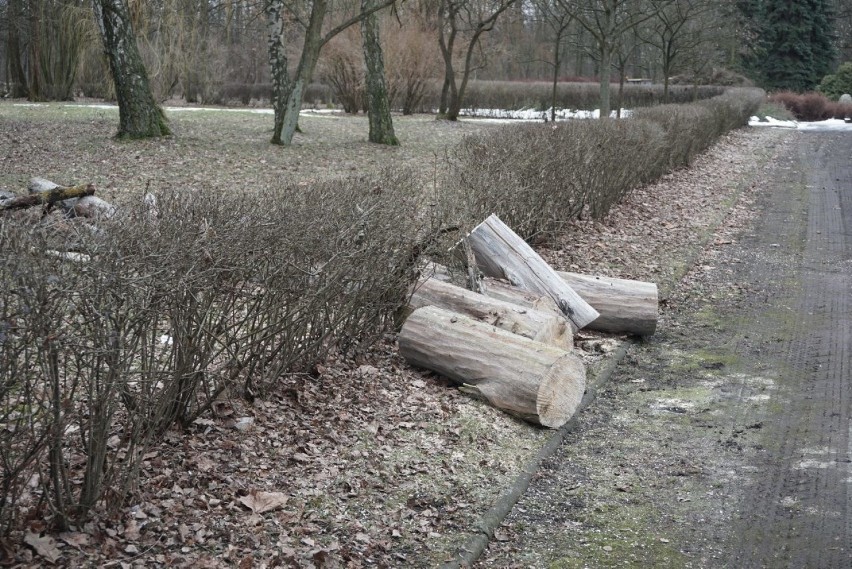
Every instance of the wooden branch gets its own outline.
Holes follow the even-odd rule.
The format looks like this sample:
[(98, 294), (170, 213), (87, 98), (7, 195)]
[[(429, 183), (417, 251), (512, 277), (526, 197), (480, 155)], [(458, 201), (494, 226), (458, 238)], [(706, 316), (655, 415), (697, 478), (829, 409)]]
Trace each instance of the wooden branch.
[(59, 186), (53, 189), (24, 196), (18, 197), (3, 201), (0, 205), (0, 211), (19, 209), (41, 205), (46, 205), (70, 199), (93, 195), (96, 192), (93, 184), (64, 187)]
[(459, 314), (429, 306), (415, 311), (404, 324), (399, 336), (400, 353), (412, 364), (433, 370), (461, 384), (465, 390), (485, 399), (494, 406), (529, 421), (556, 429), (567, 422), (577, 409), (585, 389), (586, 374), (581, 360), (570, 352), (522, 337)]

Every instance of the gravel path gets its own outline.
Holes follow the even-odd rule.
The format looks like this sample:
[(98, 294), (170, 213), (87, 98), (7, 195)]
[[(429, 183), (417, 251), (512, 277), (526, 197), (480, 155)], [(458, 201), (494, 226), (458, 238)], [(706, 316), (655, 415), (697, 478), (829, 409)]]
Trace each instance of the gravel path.
[(851, 401), (846, 381), (852, 368), (852, 294), (852, 246), (849, 229), (852, 224), (852, 137), (834, 133), (794, 133), (759, 179), (742, 195), (738, 206), (666, 303), (660, 334), (631, 352), (601, 396), (583, 418), (579, 432), (568, 438), (512, 513), (479, 565), (486, 567), (848, 567), (852, 535), (849, 483), (852, 478)]

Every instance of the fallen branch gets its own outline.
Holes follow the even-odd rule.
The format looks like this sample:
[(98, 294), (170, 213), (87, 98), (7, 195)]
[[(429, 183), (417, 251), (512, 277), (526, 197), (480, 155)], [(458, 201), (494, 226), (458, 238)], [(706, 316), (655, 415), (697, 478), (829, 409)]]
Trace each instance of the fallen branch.
[(79, 198), (87, 196), (92, 196), (95, 192), (95, 188), (93, 184), (87, 184), (68, 187), (57, 187), (47, 191), (35, 193), (25, 196), (21, 196), (13, 198), (0, 202), (0, 211), (20, 209), (42, 205), (49, 205), (69, 199)]

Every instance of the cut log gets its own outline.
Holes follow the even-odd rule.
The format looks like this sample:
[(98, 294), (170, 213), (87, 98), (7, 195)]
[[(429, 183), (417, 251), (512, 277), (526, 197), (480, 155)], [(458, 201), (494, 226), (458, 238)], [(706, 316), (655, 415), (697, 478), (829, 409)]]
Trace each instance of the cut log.
[(614, 333), (626, 333), (644, 336), (655, 334), (658, 317), (658, 290), (655, 284), (646, 282), (564, 272), (558, 272), (559, 276), (565, 280), (580, 296), (600, 313), (599, 317), (587, 326), (591, 329)]
[(522, 239), (500, 220), (497, 215), (493, 214), (471, 232), (468, 237), (478, 265), (486, 276), (504, 279), (513, 285), (528, 291), (551, 297), (565, 315), (580, 330), (598, 317), (599, 313), (586, 302)]
[(25, 196), (21, 196), (5, 200), (0, 205), (0, 211), (25, 208), (41, 205), (51, 204), (85, 196), (92, 196), (96, 190), (92, 184), (67, 187), (57, 187), (51, 190), (35, 193)]
[(419, 283), (408, 304), (415, 309), (427, 306), (433, 306), (463, 314), (477, 320), (521, 336), (567, 350), (573, 348), (573, 332), (569, 322), (559, 315), (552, 313), (546, 313), (493, 298), (435, 279), (426, 279)]
[(461, 384), (466, 391), (481, 397), (494, 406), (529, 421), (553, 428), (558, 428), (570, 419), (578, 407), (585, 389), (585, 370), (580, 359), (570, 352), (505, 331), (465, 316), (431, 306), (415, 310), (403, 326), (399, 336), (400, 353), (411, 363), (437, 372)]
[(118, 209), (115, 206), (108, 202), (96, 196), (85, 196), (76, 201), (71, 208), (72, 215), (76, 217), (95, 218), (99, 218), (108, 219), (113, 217)]
[[(542, 312), (555, 314), (564, 318), (563, 314), (553, 299), (547, 296), (542, 296), (513, 286), (506, 281), (489, 277), (485, 277), (481, 282), (484, 295), (495, 299)], [(449, 283), (453, 281), (452, 275), (446, 266), (432, 262), (425, 264), (421, 271), (422, 279), (430, 278)]]

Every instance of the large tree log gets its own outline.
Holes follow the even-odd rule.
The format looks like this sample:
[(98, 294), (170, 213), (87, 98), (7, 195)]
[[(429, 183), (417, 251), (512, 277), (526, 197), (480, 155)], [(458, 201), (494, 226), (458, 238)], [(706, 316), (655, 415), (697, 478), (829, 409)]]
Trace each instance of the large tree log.
[(600, 313), (599, 317), (587, 326), (591, 329), (615, 333), (626, 333), (640, 335), (651, 335), (655, 333), (658, 317), (658, 290), (655, 284), (646, 282), (564, 272), (557, 272), (580, 296)]
[[(116, 207), (108, 202), (98, 197), (91, 195), (81, 197), (63, 200), (59, 202), (65, 213), (70, 217), (103, 218), (111, 218), (117, 211)], [(32, 177), (29, 182), (28, 187), (30, 194), (38, 194), (47, 193), (63, 187), (49, 180), (37, 177)]]
[(559, 315), (552, 313), (546, 313), (493, 298), (435, 279), (426, 279), (419, 283), (408, 304), (415, 309), (427, 306), (434, 306), (454, 312), (460, 313), (480, 321), (533, 340), (568, 350), (573, 347), (573, 333), (569, 322)]
[(530, 246), (493, 214), (471, 232), (468, 237), (478, 265), (485, 275), (507, 280), (513, 285), (523, 289), (553, 298), (567, 318), (571, 320), (578, 329), (583, 328), (598, 317), (599, 313), (581, 298)]
[[(541, 312), (556, 314), (564, 319), (564, 315), (554, 300), (548, 296), (542, 296), (513, 286), (506, 281), (485, 276), (480, 282), (485, 296)], [(421, 274), (423, 279), (430, 278), (444, 282), (453, 283), (454, 279), (447, 266), (429, 261), (422, 269)]]
[(65, 200), (90, 196), (96, 191), (92, 184), (67, 187), (57, 187), (53, 189), (28, 195), (5, 200), (0, 205), (0, 211), (24, 208), (61, 202)]
[(461, 384), (466, 391), (482, 397), (494, 406), (527, 420), (549, 427), (558, 428), (569, 420), (578, 407), (585, 389), (585, 370), (579, 358), (569, 352), (507, 332), (468, 317), (431, 306), (418, 309), (406, 321), (399, 335), (400, 353), (412, 364), (433, 370)]
[[(587, 302), (601, 314), (598, 318), (586, 326), (589, 329), (617, 333), (626, 333), (638, 335), (654, 335), (658, 319), (658, 289), (654, 283), (557, 271), (558, 275)], [(482, 281), (485, 295), (514, 304), (545, 312), (560, 312), (554, 301), (548, 297), (541, 297), (518, 288), (503, 280), (492, 278), (486, 278)], [(429, 263), (423, 267), (422, 276), (448, 282), (452, 282), (452, 276), (445, 266), (435, 263)]]

